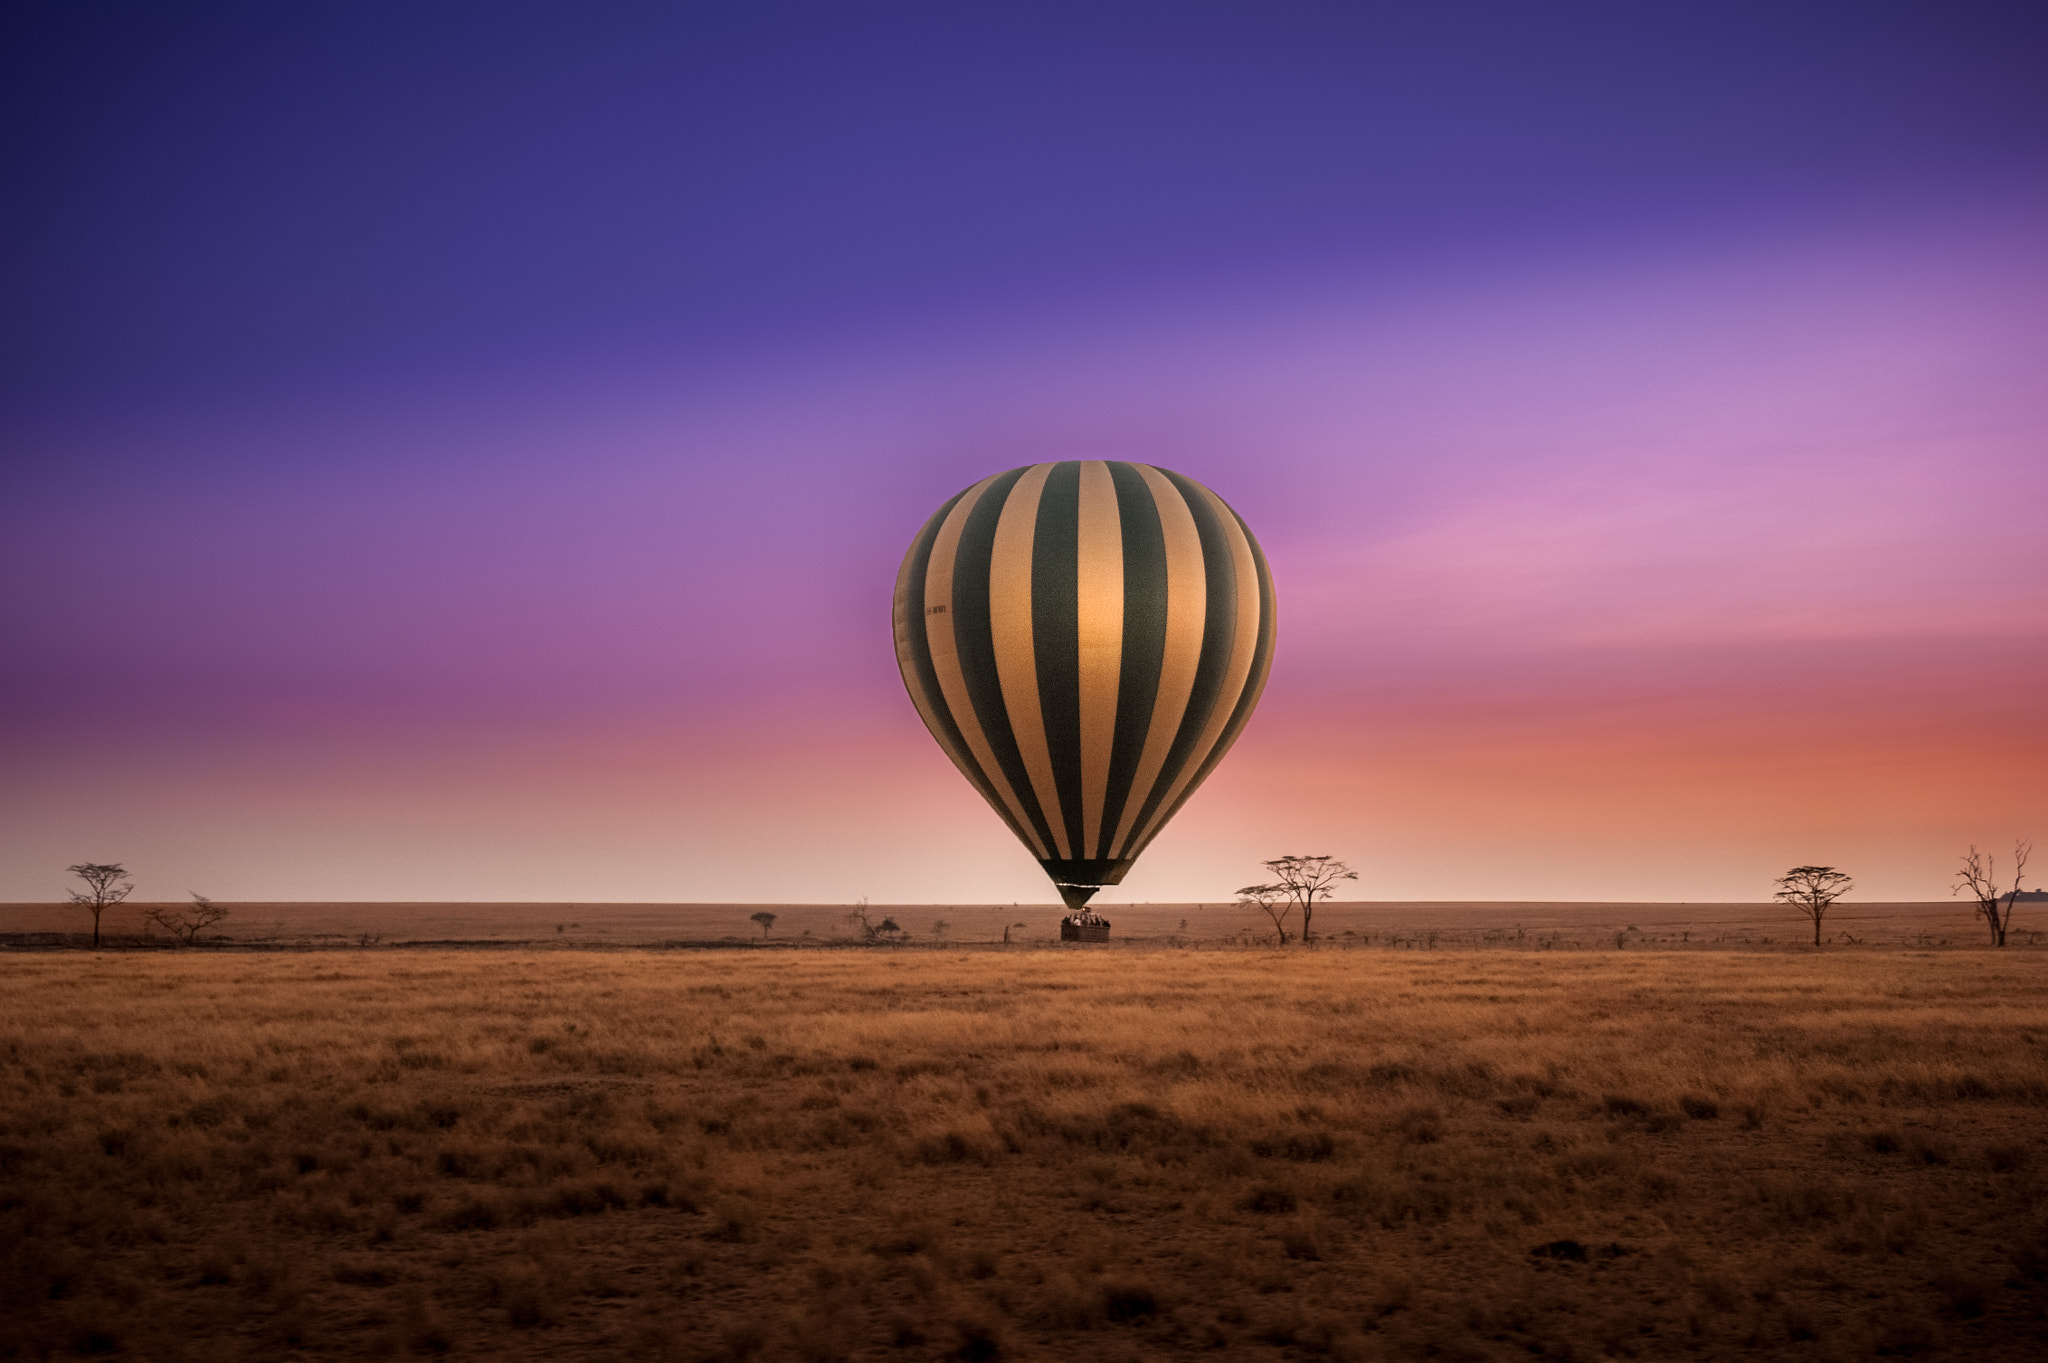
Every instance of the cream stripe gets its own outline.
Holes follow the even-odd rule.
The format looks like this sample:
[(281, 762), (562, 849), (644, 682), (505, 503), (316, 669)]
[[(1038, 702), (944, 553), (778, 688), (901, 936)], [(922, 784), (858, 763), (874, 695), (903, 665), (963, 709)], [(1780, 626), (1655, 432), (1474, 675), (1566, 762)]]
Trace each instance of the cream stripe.
[[(973, 759), (948, 736), (940, 721), (938, 708), (943, 702), (942, 697), (929, 694), (921, 683), (912, 641), (916, 637), (911, 631), (926, 631), (925, 583), (910, 580), (915, 548), (914, 543), (901, 568), (894, 600), (894, 617), (897, 656), (908, 692), (920, 716), (948, 759), (965, 773), (971, 773), (975, 766)], [(927, 555), (927, 579), (931, 560)]]
[(1104, 461), (1083, 461), (1080, 465), (1078, 548), (1078, 659), (1084, 858), (1103, 856), (1102, 820), (1112, 757), (1119, 689), (1124, 606), (1123, 549), (1114, 481)]
[(1037, 662), (1033, 630), (1032, 587), (1033, 548), (1042, 491), (1054, 464), (1034, 464), (1017, 480), (1002, 508), (992, 550), (989, 603), (994, 654), (1004, 702), (1019, 752), (1062, 860), (1072, 857), (1049, 753), (1037, 680)]
[(1021, 830), (1037, 858), (1043, 860), (1049, 855), (987, 742), (966, 687), (960, 664), (952, 605), (954, 571), (960, 539), (967, 518), (994, 480), (993, 476), (975, 485), (956, 505), (935, 539), (924, 586), (925, 622), (932, 661), (948, 709), (981, 770), (1009, 810), (1015, 827)]
[(1188, 507), (1174, 484), (1153, 467), (1136, 463), (1132, 466), (1145, 479), (1157, 508), (1164, 533), (1167, 574), (1167, 617), (1160, 677), (1148, 733), (1112, 846), (1111, 856), (1126, 856), (1134, 823), (1169, 752), (1185, 712), (1199, 662), (1205, 621), (1206, 585), (1199, 534)]
[(1133, 846), (1141, 851), (1162, 825), (1219, 740), (1242, 695), (1257, 651), (1261, 603), (1257, 567), (1249, 544), (1234, 514), (1208, 488), (1197, 485), (1222, 529), (1232, 563), (1237, 605), (1231, 649), (1217, 702), (1199, 738), (1168, 793)]

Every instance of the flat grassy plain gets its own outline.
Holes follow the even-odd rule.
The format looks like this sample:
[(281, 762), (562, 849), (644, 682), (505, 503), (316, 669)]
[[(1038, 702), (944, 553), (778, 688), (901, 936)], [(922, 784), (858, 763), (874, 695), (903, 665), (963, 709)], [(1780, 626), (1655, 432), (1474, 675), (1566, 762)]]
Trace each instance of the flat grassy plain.
[(16, 952), (0, 955), (0, 1357), (935, 1358), (2041, 1358), (2048, 1348), (2048, 951), (1614, 950), (1038, 949), (651, 952), (495, 950)]
[[(572, 903), (299, 903), (230, 903), (231, 915), (208, 940), (247, 946), (330, 947), (362, 943), (490, 946), (667, 947), (763, 944), (782, 947), (849, 945), (854, 939), (846, 904)], [(1330, 946), (1392, 948), (1511, 947), (1525, 949), (1614, 949), (1618, 933), (1626, 945), (1678, 949), (1751, 949), (1811, 943), (1812, 925), (1785, 905), (1770, 903), (1463, 903), (1335, 901), (1318, 906), (1314, 927)], [(1823, 939), (1834, 945), (1964, 947), (1985, 943), (1988, 934), (1965, 901), (1924, 903), (1839, 903), (1824, 920)], [(1013, 944), (1056, 942), (1062, 908), (1056, 904), (876, 905), (868, 909), (871, 922), (894, 919), (909, 940), (923, 945), (999, 943), (1008, 928)], [(1231, 903), (1110, 903), (1099, 906), (1115, 925), (1113, 946), (1252, 945), (1272, 936), (1272, 924), (1255, 910)], [(91, 918), (74, 904), (0, 904), (0, 948), (74, 947), (90, 941)], [(106, 913), (102, 931), (114, 944), (141, 945), (151, 942), (142, 903), (122, 903)], [(2048, 944), (2048, 905), (2026, 903), (2014, 919), (2014, 944)], [(765, 908), (777, 915), (766, 937), (749, 916)], [(159, 929), (153, 944), (170, 945)]]

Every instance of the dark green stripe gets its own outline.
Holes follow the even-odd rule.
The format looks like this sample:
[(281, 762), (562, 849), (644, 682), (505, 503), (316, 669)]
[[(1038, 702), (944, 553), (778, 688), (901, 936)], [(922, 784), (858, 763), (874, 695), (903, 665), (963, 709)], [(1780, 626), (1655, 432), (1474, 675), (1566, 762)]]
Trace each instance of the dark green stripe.
[(1219, 700), (1226, 679), (1238, 604), (1233, 560), (1221, 523), (1196, 485), (1181, 475), (1161, 468), (1160, 472), (1178, 489), (1195, 523), (1202, 553), (1206, 595), (1202, 642), (1192, 692), (1166, 759), (1149, 791), (1143, 792), (1137, 828), (1143, 828), (1186, 765)]
[(1124, 576), (1124, 611), (1117, 713), (1102, 825), (1104, 840), (1114, 838), (1137, 771), (1156, 698), (1163, 661), (1166, 634), (1167, 574), (1163, 528), (1149, 485), (1133, 464), (1113, 461), (1107, 465), (1115, 487), (1121, 532)]
[(1058, 848), (1033, 791), (1004, 704), (992, 639), (990, 600), (991, 563), (995, 538), (1004, 503), (1029, 466), (997, 475), (967, 518), (955, 562), (952, 608), (961, 668), (969, 698), (1001, 773), (989, 774), (1007, 783), (1049, 851)]
[(1069, 847), (1078, 856), (1083, 850), (1082, 770), (1078, 636), (1078, 529), (1080, 466), (1075, 460), (1055, 464), (1043, 487), (1034, 533), (1032, 580), (1033, 644), (1042, 720)]
[[(1234, 705), (1232, 713), (1213, 750), (1159, 826), (1162, 830), (1227, 754), (1245, 727), (1262, 694), (1271, 670), (1276, 640), (1275, 594), (1268, 565), (1257, 540), (1233, 509), (1231, 513), (1244, 533), (1254, 559), (1258, 578), (1260, 601), (1260, 622), (1254, 657), (1244, 685)], [(1144, 849), (1148, 839), (1131, 850), (1133, 858)]]
[(969, 765), (961, 772), (1021, 839), (1025, 836), (977, 764), (949, 709), (933, 665), (924, 609), (931, 553), (946, 518), (965, 495), (966, 490), (949, 499), (927, 523), (906, 555), (907, 572), (902, 579), (902, 599), (896, 605), (906, 616), (905, 637), (912, 660), (904, 678), (907, 687), (913, 687), (924, 700), (950, 750), (962, 754)]

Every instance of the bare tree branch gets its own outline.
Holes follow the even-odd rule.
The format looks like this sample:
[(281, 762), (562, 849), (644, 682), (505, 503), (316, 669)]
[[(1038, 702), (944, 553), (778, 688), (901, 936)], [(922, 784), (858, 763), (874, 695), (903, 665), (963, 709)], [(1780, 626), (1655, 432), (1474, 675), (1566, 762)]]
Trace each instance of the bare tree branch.
[(1959, 879), (1951, 894), (1967, 891), (1975, 902), (1975, 914), (1987, 922), (1993, 946), (2006, 946), (2011, 916), (2020, 894), (2025, 866), (2032, 849), (2031, 840), (2016, 840), (2014, 850), (2014, 868), (2010, 890), (1999, 890), (1994, 856), (1980, 853), (1976, 845), (1971, 844), (1958, 870)]
[(1279, 944), (1284, 946), (1290, 938), (1285, 924), (1293, 909), (1294, 904), (1283, 884), (1268, 884), (1243, 887), (1235, 892), (1238, 904), (1243, 907), (1255, 907), (1267, 915), (1274, 925)]
[(145, 911), (145, 918), (163, 928), (186, 946), (194, 945), (200, 933), (229, 916), (229, 910), (194, 892), (188, 892), (193, 902), (190, 906), (155, 906)]

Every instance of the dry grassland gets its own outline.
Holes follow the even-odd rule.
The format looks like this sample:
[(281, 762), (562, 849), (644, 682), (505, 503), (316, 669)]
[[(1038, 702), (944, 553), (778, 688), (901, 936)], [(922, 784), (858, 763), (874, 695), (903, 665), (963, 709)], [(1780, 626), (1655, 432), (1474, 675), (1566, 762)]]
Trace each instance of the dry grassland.
[[(852, 945), (847, 904), (585, 903), (230, 903), (231, 916), (206, 939), (245, 946), (328, 947), (364, 944), (568, 947), (661, 947), (763, 945), (785, 948)], [(1338, 900), (1318, 906), (1314, 927), (1327, 946), (1385, 949), (1613, 950), (1617, 946), (1685, 950), (1771, 948), (1811, 942), (1812, 927), (1796, 910), (1779, 903), (1449, 903)], [(1967, 900), (1928, 903), (1840, 903), (1829, 910), (1822, 933), (1830, 945), (1941, 948), (1982, 946), (1988, 934)], [(1062, 906), (1051, 904), (871, 905), (870, 921), (895, 920), (909, 941), (924, 946), (1001, 943), (1008, 929), (1013, 944), (1057, 942)], [(1255, 945), (1271, 940), (1272, 924), (1256, 910), (1232, 903), (1105, 903), (1096, 906), (1115, 923), (1114, 946)], [(73, 903), (0, 904), (0, 949), (71, 949), (90, 942), (90, 916)], [(153, 944), (142, 903), (126, 902), (109, 909), (101, 926), (109, 944), (127, 947)], [(2048, 915), (2028, 902), (2014, 923), (2013, 944), (2038, 946), (2048, 942)], [(777, 915), (766, 936), (749, 916), (765, 907)], [(165, 933), (155, 931), (153, 945), (169, 947)]]
[(435, 1354), (474, 1358), (1083, 1358), (2041, 1358), (2047, 1350), (2048, 956), (2033, 951), (1786, 953), (855, 951), (738, 953), (424, 952), (11, 954), (0, 971), (0, 1357), (209, 1358)]

